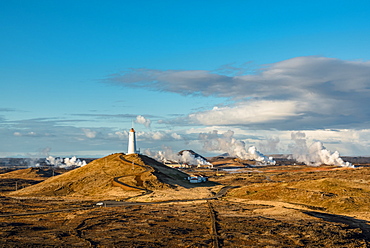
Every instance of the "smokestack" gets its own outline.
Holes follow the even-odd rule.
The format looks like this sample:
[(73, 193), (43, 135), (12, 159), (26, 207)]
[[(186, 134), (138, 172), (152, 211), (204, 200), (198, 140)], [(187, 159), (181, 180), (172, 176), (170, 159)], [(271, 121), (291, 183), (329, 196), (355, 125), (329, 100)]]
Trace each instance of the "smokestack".
[(136, 137), (135, 130), (132, 128), (131, 128), (129, 133), (128, 150), (127, 154), (133, 154), (137, 153), (136, 146)]

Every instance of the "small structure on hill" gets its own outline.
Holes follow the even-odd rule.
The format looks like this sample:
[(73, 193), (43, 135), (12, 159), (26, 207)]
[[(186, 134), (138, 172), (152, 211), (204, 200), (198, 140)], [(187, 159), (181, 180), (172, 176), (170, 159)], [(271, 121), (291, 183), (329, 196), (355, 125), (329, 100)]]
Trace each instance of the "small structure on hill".
[(134, 129), (132, 127), (129, 132), (128, 150), (127, 154), (138, 154), (141, 152), (137, 150), (136, 145), (136, 134)]
[(167, 166), (173, 168), (191, 168), (192, 166), (186, 163), (184, 163), (172, 161), (166, 160), (168, 161), (162, 162)]
[(208, 181), (208, 177), (201, 175), (191, 175), (186, 179), (188, 179), (190, 183), (200, 183)]

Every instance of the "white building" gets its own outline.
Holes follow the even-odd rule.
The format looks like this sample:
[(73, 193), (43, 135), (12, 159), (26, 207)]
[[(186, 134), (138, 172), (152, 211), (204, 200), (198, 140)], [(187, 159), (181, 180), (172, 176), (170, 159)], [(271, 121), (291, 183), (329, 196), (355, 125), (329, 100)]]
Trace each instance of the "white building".
[(129, 133), (128, 150), (127, 154), (132, 154), (139, 153), (139, 152), (136, 147), (136, 134), (134, 129), (132, 128), (131, 128)]
[(190, 183), (200, 183), (205, 182), (209, 179), (205, 176), (201, 175), (191, 175), (186, 179), (188, 179)]

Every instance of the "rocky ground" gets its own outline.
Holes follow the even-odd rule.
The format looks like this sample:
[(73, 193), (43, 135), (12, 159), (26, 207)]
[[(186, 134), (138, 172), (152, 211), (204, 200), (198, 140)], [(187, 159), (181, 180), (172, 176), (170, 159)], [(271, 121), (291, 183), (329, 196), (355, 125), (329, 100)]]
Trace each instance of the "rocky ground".
[[(81, 247), (213, 247), (212, 226), (208, 204), (204, 201), (181, 204), (160, 204), (141, 206), (117, 207), (99, 207), (44, 214), (7, 217), (1, 217), (1, 229), (0, 233), (1, 247), (64, 247), (68, 246)], [(244, 203), (220, 200), (211, 202), (215, 213), (218, 242), (219, 247), (362, 247), (366, 247), (368, 240), (360, 228), (328, 219), (317, 217), (312, 214), (297, 215), (298, 211), (290, 216), (276, 213), (271, 214), (273, 208), (276, 212), (276, 207), (272, 205), (249, 203)], [(36, 211), (47, 208), (44, 204), (51, 204), (60, 209), (61, 202), (45, 202), (41, 207), (40, 202), (32, 200), (11, 200), (2, 198), (2, 202), (17, 206), (5, 212)], [(80, 204), (63, 202), (64, 207), (75, 207)], [(5, 210), (4, 203), (1, 210)]]
[[(281, 166), (277, 167), (250, 168), (230, 173), (222, 171), (214, 171), (202, 169), (199, 173), (208, 175), (216, 186), (208, 186), (159, 190), (148, 195), (133, 197), (130, 201), (154, 202), (150, 205), (121, 206), (113, 207), (96, 206), (96, 200), (68, 197), (10, 197), (7, 192), (14, 191), (16, 181), (25, 179), (0, 177), (0, 190), (3, 194), (0, 198), (0, 247), (190, 247), (366, 247), (370, 245), (370, 218), (368, 208), (370, 171), (368, 167), (347, 170), (331, 167), (312, 168), (303, 166)], [(187, 199), (211, 196), (224, 185), (234, 185), (239, 187), (229, 191), (226, 196), (216, 200), (209, 200), (157, 203), (163, 200)], [(37, 180), (22, 181), (24, 186), (33, 184), (40, 180), (38, 176)]]

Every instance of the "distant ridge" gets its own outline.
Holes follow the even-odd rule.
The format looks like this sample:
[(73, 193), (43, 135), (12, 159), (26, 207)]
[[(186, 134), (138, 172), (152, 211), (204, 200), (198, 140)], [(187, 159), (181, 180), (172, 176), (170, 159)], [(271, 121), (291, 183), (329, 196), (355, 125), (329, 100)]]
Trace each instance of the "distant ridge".
[[(141, 190), (156, 190), (160, 189), (173, 188), (177, 186), (182, 186), (187, 184), (186, 178), (187, 174), (168, 167), (151, 158), (144, 155), (135, 154), (125, 155), (121, 153), (117, 153), (95, 160), (84, 166), (58, 176), (52, 177), (40, 183), (9, 194), (13, 196), (98, 196), (102, 195), (107, 196), (124, 196), (127, 190)], [(115, 178), (124, 185), (132, 186), (132, 188), (128, 187), (117, 187), (117, 183), (113, 183)]]

